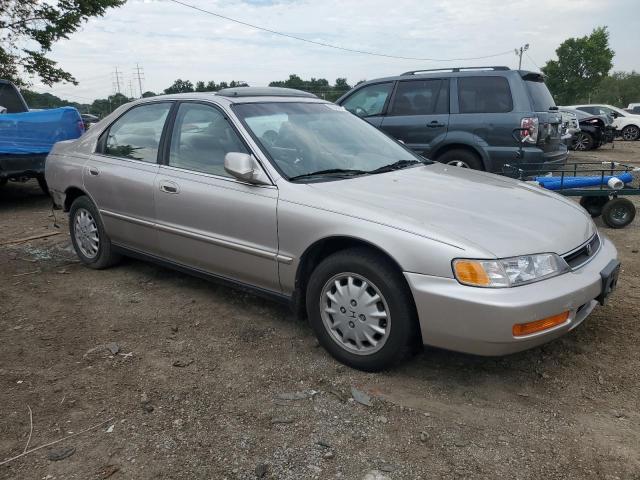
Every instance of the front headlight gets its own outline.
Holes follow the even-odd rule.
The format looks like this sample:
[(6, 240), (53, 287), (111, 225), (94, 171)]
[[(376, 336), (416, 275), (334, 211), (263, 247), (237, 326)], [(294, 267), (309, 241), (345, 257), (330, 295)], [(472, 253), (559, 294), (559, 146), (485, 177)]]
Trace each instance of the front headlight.
[(493, 260), (455, 259), (453, 263), (453, 270), (456, 280), (465, 285), (480, 287), (497, 288), (512, 287), (526, 284), (559, 275), (568, 271), (570, 267), (561, 257), (553, 253), (542, 253), (544, 254), (529, 255)]

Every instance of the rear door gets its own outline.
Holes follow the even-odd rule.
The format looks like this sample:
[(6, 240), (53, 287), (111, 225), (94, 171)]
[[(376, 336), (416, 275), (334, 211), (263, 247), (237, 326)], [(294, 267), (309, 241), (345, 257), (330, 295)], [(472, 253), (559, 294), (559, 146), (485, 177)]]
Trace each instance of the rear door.
[(449, 122), (449, 78), (445, 79), (432, 79), (404, 80), (398, 82), (387, 114), (382, 121), (381, 128), (393, 137), (403, 142), (410, 148), (420, 154), (427, 156), (432, 152), (433, 146), (443, 141), (446, 136)]
[(380, 127), (393, 89), (394, 81), (389, 81), (365, 86), (357, 90), (340, 103), (342, 106), (352, 113), (364, 119), (376, 127)]
[(154, 183), (159, 168), (157, 163), (161, 140), (166, 121), (173, 104), (169, 102), (156, 102), (133, 107), (121, 116), (101, 135), (97, 149), (85, 166), (83, 174), (85, 188), (98, 207), (107, 232), (113, 242), (137, 250), (148, 253), (157, 253), (157, 240), (155, 228)]
[(556, 151), (564, 149), (564, 143), (562, 140), (561, 115), (558, 110), (552, 96), (545, 83), (542, 75), (535, 73), (528, 73), (522, 77), (526, 87), (532, 104), (532, 108), (539, 120), (539, 132), (537, 145), (546, 153), (552, 153)]

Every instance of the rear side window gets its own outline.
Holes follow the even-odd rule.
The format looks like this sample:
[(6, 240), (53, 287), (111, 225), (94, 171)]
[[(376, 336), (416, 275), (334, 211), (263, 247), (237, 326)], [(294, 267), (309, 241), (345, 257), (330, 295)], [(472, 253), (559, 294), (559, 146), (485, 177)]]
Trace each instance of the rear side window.
[(428, 80), (416, 80), (399, 82), (396, 91), (390, 113), (393, 115), (418, 115), (445, 114), (449, 112), (449, 93), (448, 89), (449, 81), (440, 79), (430, 79)]
[(104, 147), (102, 153), (113, 156), (152, 163), (156, 163), (160, 141), (165, 122), (172, 105), (171, 103), (156, 103), (134, 107), (114, 122), (106, 133), (106, 139), (102, 143)]
[(381, 114), (387, 99), (390, 94), (393, 84), (393, 82), (370, 85), (362, 88), (356, 92), (345, 101), (343, 102), (342, 106), (352, 113), (362, 117), (372, 116)]
[(538, 112), (549, 111), (550, 108), (556, 106), (555, 102), (545, 83), (540, 79), (539, 81), (525, 80), (525, 84), (527, 88), (532, 101), (534, 111)]
[(510, 112), (513, 108), (512, 98), (510, 88), (507, 79), (503, 77), (493, 76), (486, 77), (474, 77), (458, 78), (458, 85), (459, 109), (460, 113), (499, 113)]
[(18, 91), (10, 84), (4, 83), (0, 83), (0, 107), (5, 107), (8, 113), (22, 113), (28, 111), (26, 106)]

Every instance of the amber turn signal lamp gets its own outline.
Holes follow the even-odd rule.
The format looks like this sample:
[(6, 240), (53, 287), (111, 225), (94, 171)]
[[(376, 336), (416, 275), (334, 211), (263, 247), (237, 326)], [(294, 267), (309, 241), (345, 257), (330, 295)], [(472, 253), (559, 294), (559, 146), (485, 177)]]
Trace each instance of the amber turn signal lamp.
[(459, 260), (454, 263), (454, 268), (456, 277), (461, 283), (476, 286), (488, 286), (491, 284), (489, 277), (480, 263), (476, 261), (468, 260)]
[(567, 311), (562, 313), (539, 320), (531, 322), (513, 325), (512, 332), (515, 337), (528, 335), (549, 329), (558, 325), (565, 323), (569, 316), (570, 311)]

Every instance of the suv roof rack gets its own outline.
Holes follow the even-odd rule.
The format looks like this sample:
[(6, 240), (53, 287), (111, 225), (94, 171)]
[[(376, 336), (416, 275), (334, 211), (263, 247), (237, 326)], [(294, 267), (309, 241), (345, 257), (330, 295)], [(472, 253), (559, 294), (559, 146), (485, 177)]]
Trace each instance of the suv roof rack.
[(424, 72), (433, 72), (444, 71), (457, 72), (477, 70), (486, 70), (503, 71), (510, 70), (510, 68), (506, 66), (483, 66), (481, 67), (451, 67), (447, 68), (425, 69), (417, 70), (405, 72), (401, 74), (402, 76), (407, 75), (413, 75), (418, 74)]
[(232, 88), (228, 88), (222, 89), (216, 92), (216, 95), (228, 97), (242, 97), (265, 96), (290, 97), (297, 97), (318, 98), (317, 96), (311, 93), (295, 89), (278, 87), (234, 87)]

